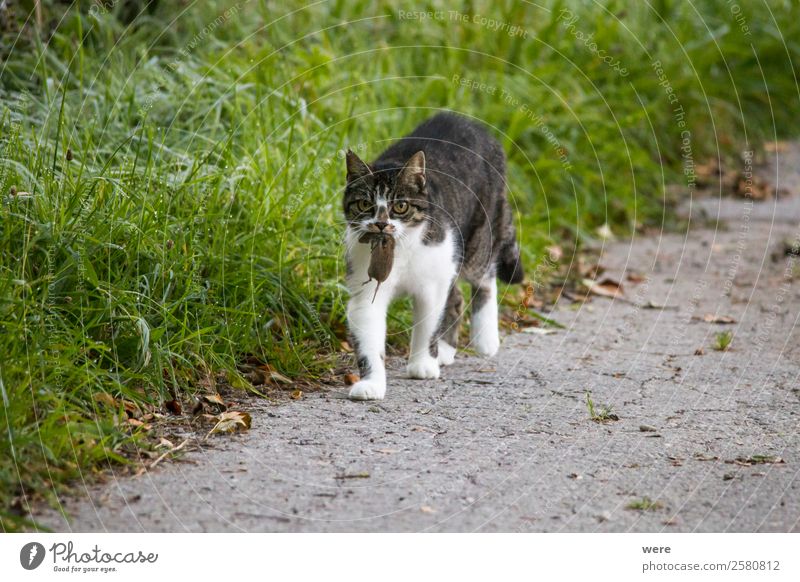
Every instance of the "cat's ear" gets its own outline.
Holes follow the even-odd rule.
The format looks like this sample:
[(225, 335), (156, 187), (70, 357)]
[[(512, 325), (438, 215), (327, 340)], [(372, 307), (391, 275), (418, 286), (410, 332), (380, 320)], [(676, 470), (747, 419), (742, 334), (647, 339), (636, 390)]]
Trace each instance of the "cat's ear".
[(349, 184), (356, 180), (372, 174), (372, 172), (367, 164), (360, 159), (355, 153), (348, 149), (346, 153), (347, 183)]
[(399, 182), (406, 185), (416, 187), (421, 190), (425, 185), (426, 180), (425, 175), (425, 156), (423, 151), (419, 151), (409, 159), (401, 170), (399, 176)]

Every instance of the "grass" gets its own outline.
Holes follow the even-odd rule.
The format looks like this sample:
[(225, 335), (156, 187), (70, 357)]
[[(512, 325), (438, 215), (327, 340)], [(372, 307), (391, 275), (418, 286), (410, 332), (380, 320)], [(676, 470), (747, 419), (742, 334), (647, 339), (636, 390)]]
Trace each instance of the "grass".
[(729, 349), (733, 339), (733, 333), (729, 330), (724, 331), (715, 333), (714, 337), (714, 341), (712, 345), (713, 349), (720, 351), (726, 351)]
[(591, 393), (587, 390), (586, 395), (586, 405), (589, 415), (590, 420), (599, 423), (606, 423), (619, 420), (619, 416), (612, 412), (612, 407), (607, 405), (596, 405), (591, 397)]
[[(520, 26), (525, 35), (449, 17), (453, 6), (436, 0), (417, 8), (443, 10), (443, 18), (404, 18), (392, 3), (364, 1), (280, 4), (263, 0), (235, 4), (211, 1), (160, 5), (127, 24), (118, 2), (108, 12), (85, 0), (71, 7), (45, 2), (45, 31), (4, 19), (0, 55), (0, 357), (0, 517), (4, 531), (23, 527), (32, 501), (43, 497), (55, 504), (64, 484), (124, 458), (140, 436), (125, 425), (123, 409), (99, 404), (102, 394), (157, 408), (200, 389), (206, 375), (224, 372), (235, 386), (248, 388), (237, 367), (246, 356), (265, 362), (285, 376), (319, 378), (328, 372), (344, 334), (340, 194), (344, 179), (342, 149), (350, 146), (368, 159), (433, 112), (448, 107), (492, 124), (507, 150), (509, 189), (517, 211), (525, 267), (538, 285), (554, 268), (545, 258), (547, 245), (562, 245), (568, 263), (573, 249), (594, 239), (604, 224), (621, 236), (675, 222), (670, 212), (677, 198), (667, 184), (683, 185), (684, 197), (691, 188), (691, 163), (711, 156), (737, 160), (737, 152), (791, 129), (798, 113), (797, 40), (800, 36), (800, 6), (785, 1), (747, 13), (748, 38), (724, 0), (696, 4), (665, 0), (633, 6), (626, 2), (578, 3), (468, 2), (457, 11)], [(394, 311), (390, 341), (404, 343), (408, 314)], [(597, 57), (601, 48), (620, 62), (616, 69)]]
[(656, 511), (661, 509), (665, 506), (661, 502), (652, 500), (648, 497), (644, 497), (637, 500), (632, 501), (626, 505), (626, 509), (641, 511)]

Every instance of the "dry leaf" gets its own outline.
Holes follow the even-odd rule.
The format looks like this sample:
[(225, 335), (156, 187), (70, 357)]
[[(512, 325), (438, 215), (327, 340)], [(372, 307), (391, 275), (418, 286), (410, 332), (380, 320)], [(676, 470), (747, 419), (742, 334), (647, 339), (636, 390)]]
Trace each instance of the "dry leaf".
[(142, 416), (142, 412), (139, 406), (135, 402), (128, 400), (123, 400), (122, 403), (125, 411), (128, 416), (132, 418), (137, 418)]
[(94, 394), (94, 400), (99, 403), (103, 404), (111, 408), (117, 408), (117, 403), (116, 399), (109, 394), (105, 392), (98, 392)]
[(182, 406), (179, 400), (174, 399), (166, 402), (165, 405), (168, 411), (175, 415), (182, 415)]
[(628, 272), (626, 275), (626, 280), (633, 283), (641, 283), (647, 280), (646, 276), (638, 273), (632, 272)]
[(556, 330), (547, 328), (535, 327), (527, 327), (523, 329), (522, 328), (522, 332), (536, 335), (547, 335), (556, 333)]
[(622, 284), (609, 278), (605, 278), (598, 282), (590, 279), (585, 279), (581, 282), (588, 288), (589, 293), (611, 298), (616, 298), (623, 297), (624, 291)]
[(348, 341), (341, 341), (340, 345), (341, 345), (342, 350), (347, 353), (351, 353), (353, 352), (353, 348), (352, 347)]
[(212, 434), (223, 433), (229, 433), (240, 430), (248, 430), (251, 426), (251, 417), (247, 412), (233, 411), (228, 411), (222, 413), (216, 417), (217, 422), (208, 434), (206, 438)]
[(210, 394), (203, 394), (200, 399), (205, 403), (210, 405), (214, 408), (224, 411), (227, 407), (222, 398), (218, 393), (214, 393)]
[(771, 153), (782, 152), (786, 152), (789, 148), (789, 142), (785, 141), (774, 141), (770, 142), (764, 142), (764, 150)]
[(302, 391), (298, 389), (293, 391), (290, 397), (295, 400), (297, 400), (301, 399), (303, 395)]
[(738, 322), (735, 319), (729, 316), (720, 316), (713, 314), (705, 314), (702, 318), (694, 317), (693, 319), (697, 320), (701, 320), (707, 323), (722, 324), (734, 324)]

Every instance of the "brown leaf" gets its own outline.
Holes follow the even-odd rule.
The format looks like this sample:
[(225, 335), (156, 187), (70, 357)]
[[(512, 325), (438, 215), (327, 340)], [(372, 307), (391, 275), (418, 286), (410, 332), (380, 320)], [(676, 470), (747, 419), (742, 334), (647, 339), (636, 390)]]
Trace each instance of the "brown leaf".
[(353, 348), (352, 347), (348, 341), (341, 341), (340, 345), (341, 345), (342, 350), (347, 353), (351, 353), (353, 352)]
[(624, 291), (622, 284), (609, 278), (605, 278), (598, 282), (590, 279), (585, 279), (581, 282), (586, 286), (591, 294), (612, 298), (616, 298), (623, 297)]
[(701, 317), (696, 316), (692, 318), (696, 320), (701, 320), (707, 323), (720, 324), (734, 324), (738, 322), (735, 319), (729, 316), (723, 316), (712, 314), (706, 314)]
[(641, 283), (647, 280), (646, 276), (638, 273), (632, 272), (628, 272), (626, 275), (626, 280), (633, 283)]
[(298, 389), (293, 391), (290, 397), (295, 400), (298, 400), (302, 398), (303, 394), (304, 393), (300, 390)]
[(760, 464), (785, 464), (785, 461), (781, 457), (769, 455), (753, 455), (749, 457), (738, 457), (733, 461), (729, 461), (727, 462), (743, 466), (750, 466)]
[(182, 415), (182, 406), (179, 400), (174, 399), (166, 402), (165, 406), (169, 412), (170, 412), (174, 415)]
[(122, 403), (125, 411), (129, 418), (138, 418), (142, 416), (142, 412), (140, 407), (135, 402), (128, 400), (123, 400)]
[(107, 406), (110, 408), (117, 408), (117, 403), (116, 399), (109, 394), (105, 392), (98, 392), (94, 394), (94, 400), (99, 403)]
[(210, 394), (203, 394), (200, 399), (205, 403), (209, 405), (214, 409), (224, 411), (227, 407), (222, 398), (217, 392)]
[(247, 412), (233, 411), (226, 411), (216, 417), (217, 422), (208, 434), (207, 437), (213, 434), (226, 433), (230, 433), (241, 430), (248, 430), (251, 426), (251, 417)]

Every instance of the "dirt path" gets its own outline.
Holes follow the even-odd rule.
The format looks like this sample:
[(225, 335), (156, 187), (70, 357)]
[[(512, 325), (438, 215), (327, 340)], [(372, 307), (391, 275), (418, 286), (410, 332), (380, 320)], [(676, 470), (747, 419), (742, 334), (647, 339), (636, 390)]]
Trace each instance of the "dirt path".
[[(610, 275), (623, 281), (625, 272), (643, 273), (648, 279), (637, 285), (626, 282), (628, 301), (599, 298), (579, 308), (564, 303), (552, 315), (568, 329), (544, 336), (521, 333), (506, 337), (499, 356), (491, 362), (463, 356), (436, 382), (404, 380), (395, 372), (385, 402), (353, 403), (332, 392), (309, 395), (303, 402), (279, 407), (264, 406), (253, 414), (253, 428), (247, 435), (216, 439), (212, 447), (135, 479), (124, 479), (92, 492), (93, 500), (67, 502), (72, 521), (51, 515), (45, 520), (57, 530), (167, 531), (800, 531), (800, 406), (798, 310), (800, 286), (784, 273), (793, 258), (783, 255), (783, 239), (797, 236), (800, 222), (800, 147), (780, 153), (780, 174), (774, 165), (763, 169), (794, 195), (748, 208), (744, 199), (706, 200), (693, 208), (727, 220), (716, 229), (693, 219), (691, 232), (610, 244), (602, 260)], [(611, 405), (620, 420), (602, 425), (589, 420), (585, 398), (588, 389), (596, 403)], [(727, 328), (735, 334), (730, 351), (713, 351), (714, 334)], [(737, 323), (725, 326), (696, 320), (707, 314), (733, 317)], [(656, 506), (645, 511), (627, 507), (648, 497)], [(749, 464), (741, 459), (776, 461), (779, 456), (784, 463)]]

